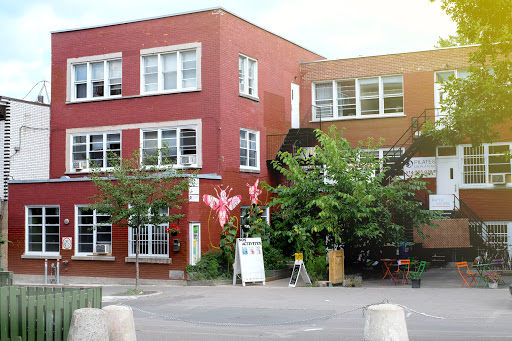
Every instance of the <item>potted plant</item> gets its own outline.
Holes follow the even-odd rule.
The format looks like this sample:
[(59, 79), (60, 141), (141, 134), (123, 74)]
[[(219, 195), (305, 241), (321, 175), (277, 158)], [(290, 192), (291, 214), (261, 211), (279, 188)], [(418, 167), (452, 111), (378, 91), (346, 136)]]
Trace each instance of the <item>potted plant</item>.
[(412, 288), (420, 288), (421, 284), (421, 273), (414, 273), (410, 272), (409, 274), (409, 278), (411, 279), (412, 284)]
[(169, 233), (172, 236), (176, 236), (180, 231), (180, 229), (178, 225), (172, 224), (171, 226), (165, 229), (165, 231)]
[(497, 288), (498, 286), (498, 282), (503, 279), (502, 278), (501, 274), (495, 271), (489, 271), (485, 273), (483, 278), (487, 281), (489, 288)]

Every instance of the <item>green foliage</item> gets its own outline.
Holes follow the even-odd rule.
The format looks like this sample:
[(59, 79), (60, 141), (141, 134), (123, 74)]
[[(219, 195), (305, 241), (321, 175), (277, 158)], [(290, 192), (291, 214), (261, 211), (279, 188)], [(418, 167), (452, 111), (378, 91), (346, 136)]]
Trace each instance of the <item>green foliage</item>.
[(412, 226), (418, 230), (423, 224), (432, 225), (431, 220), (440, 219), (440, 212), (423, 210), (420, 203), (415, 197), (415, 191), (427, 189), (425, 183), (419, 179), (410, 179), (406, 181), (395, 181), (389, 186), (382, 185), (384, 172), (375, 172), (384, 168), (385, 160), (376, 160), (373, 153), (365, 150), (374, 148), (373, 141), (369, 140), (365, 146), (361, 143), (354, 149), (335, 127), (331, 127), (328, 133), (317, 131), (319, 143), (312, 156), (306, 159), (286, 153), (280, 154), (281, 162), (274, 162), (274, 167), (294, 184), (289, 187), (281, 185), (275, 188), (266, 185), (267, 189), (278, 194), (269, 205), (278, 208), (277, 217), (273, 222), (275, 233), (287, 237), (289, 243), (293, 245), (296, 252), (303, 252), (306, 265), (318, 251), (319, 246), (328, 243), (331, 249), (335, 244), (344, 247), (346, 259), (350, 262), (362, 252), (369, 252), (387, 242), (399, 242), (404, 240), (404, 226)]
[(442, 48), (460, 46), (470, 45), (474, 43), (471, 41), (466, 37), (461, 36), (457, 35), (448, 35), (448, 38), (444, 38), (440, 37), (436, 45), (435, 44), (435, 48)]
[(325, 254), (322, 256), (317, 256), (311, 257), (305, 265), (310, 278), (313, 282), (320, 281), (328, 280), (329, 274), (329, 264), (326, 258)]
[(230, 273), (226, 271), (227, 266), (233, 263), (229, 263), (224, 252), (214, 251), (203, 253), (196, 265), (187, 265), (186, 270), (190, 277), (195, 280), (209, 280), (230, 279)]
[(512, 2), (508, 0), (439, 0), (443, 8), (457, 25), (457, 36), (469, 42), (480, 44), (478, 48), (470, 54), (469, 77), (462, 79), (452, 79), (444, 83), (443, 90), (446, 94), (446, 98), (442, 105), (442, 109), (447, 115), (445, 119), (439, 121), (436, 127), (431, 127), (427, 132), (445, 144), (452, 145), (456, 144), (467, 138), (475, 145), (485, 142), (491, 142), (500, 137), (500, 128), (512, 119), (512, 62), (510, 58), (512, 51)]

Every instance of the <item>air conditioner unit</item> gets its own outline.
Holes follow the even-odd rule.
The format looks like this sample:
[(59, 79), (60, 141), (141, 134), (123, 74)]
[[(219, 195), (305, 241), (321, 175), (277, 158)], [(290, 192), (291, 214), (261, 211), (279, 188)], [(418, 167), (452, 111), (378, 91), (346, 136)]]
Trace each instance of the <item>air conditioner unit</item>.
[(73, 167), (76, 171), (80, 171), (87, 168), (87, 161), (73, 161)]
[(183, 165), (188, 165), (195, 164), (196, 162), (196, 155), (182, 155), (180, 158), (180, 164)]
[(111, 245), (109, 244), (97, 244), (96, 247), (96, 253), (99, 254), (110, 254), (111, 252)]
[(491, 181), (489, 181), (493, 184), (506, 184), (506, 174), (502, 173), (500, 174), (492, 174), (490, 175), (491, 179)]

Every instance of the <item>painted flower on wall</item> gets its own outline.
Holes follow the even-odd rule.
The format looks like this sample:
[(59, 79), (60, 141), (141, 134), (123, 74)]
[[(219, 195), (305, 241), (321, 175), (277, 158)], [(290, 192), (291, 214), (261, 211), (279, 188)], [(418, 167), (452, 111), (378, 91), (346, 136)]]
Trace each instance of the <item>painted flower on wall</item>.
[(256, 179), (256, 181), (254, 185), (252, 186), (248, 184), (247, 185), (249, 188), (249, 193), (251, 201), (251, 204), (257, 204), (258, 202), (258, 196), (262, 193), (262, 189), (258, 189), (259, 181), (259, 179)]

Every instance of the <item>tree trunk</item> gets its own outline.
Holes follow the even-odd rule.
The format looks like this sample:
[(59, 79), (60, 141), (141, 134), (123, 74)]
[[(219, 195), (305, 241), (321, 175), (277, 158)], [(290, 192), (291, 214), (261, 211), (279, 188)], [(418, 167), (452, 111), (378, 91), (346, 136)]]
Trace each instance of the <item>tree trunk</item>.
[(139, 283), (138, 285), (139, 279), (139, 249), (140, 231), (140, 223), (137, 227), (136, 234), (136, 258), (135, 262), (136, 268), (136, 279), (135, 283), (137, 292), (139, 289)]

